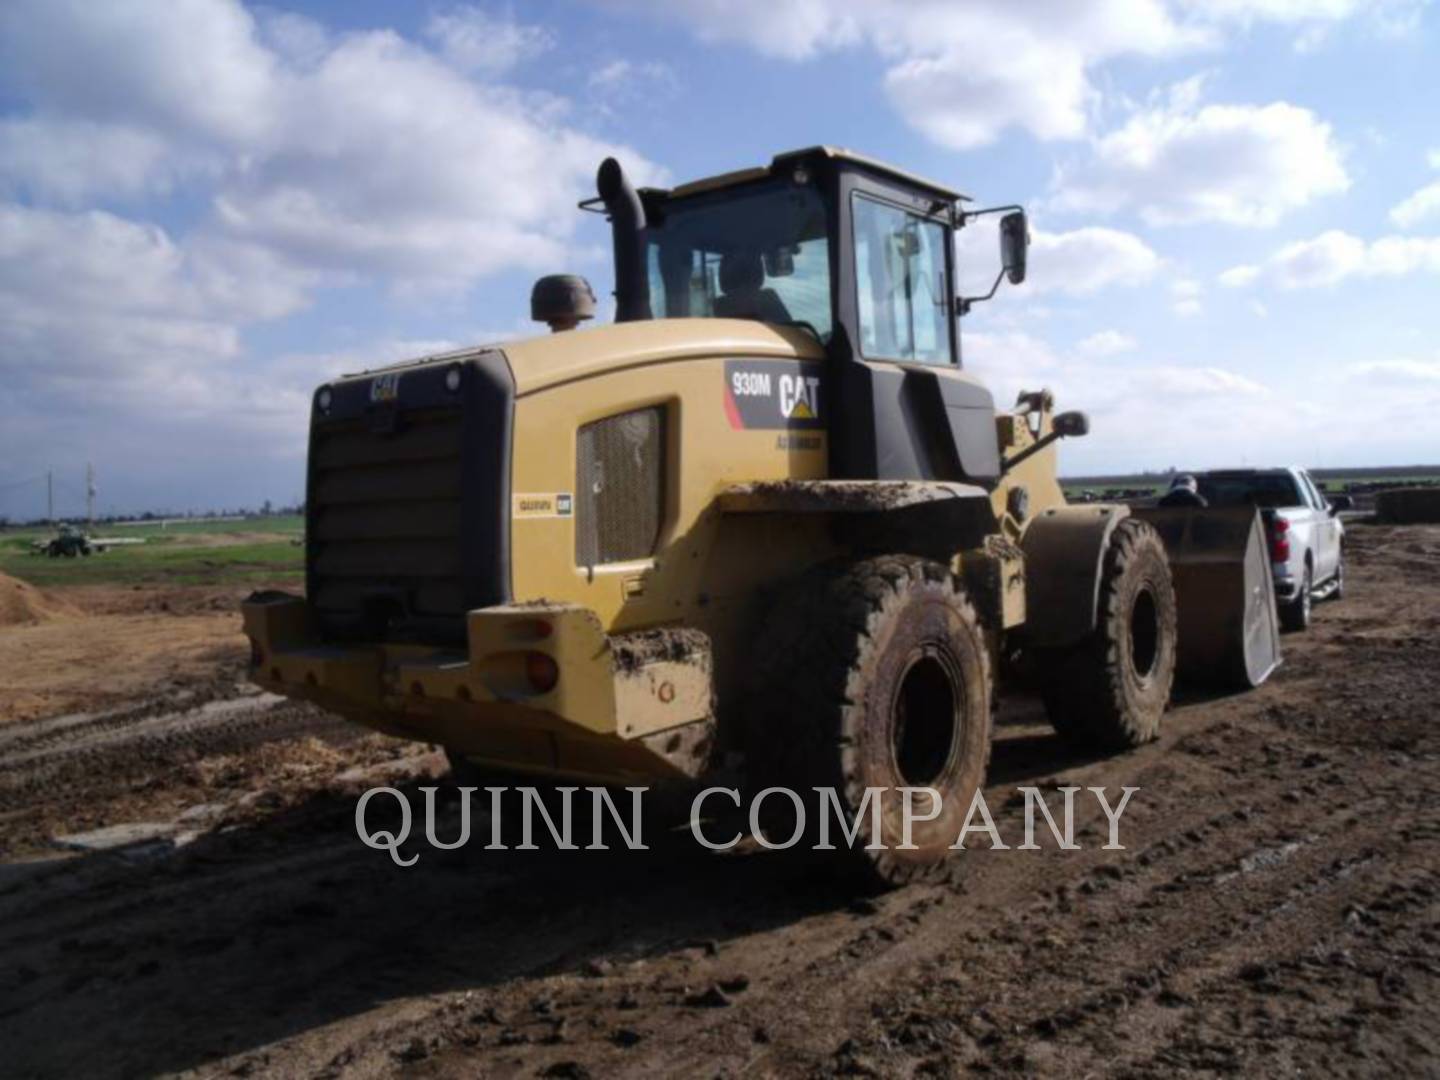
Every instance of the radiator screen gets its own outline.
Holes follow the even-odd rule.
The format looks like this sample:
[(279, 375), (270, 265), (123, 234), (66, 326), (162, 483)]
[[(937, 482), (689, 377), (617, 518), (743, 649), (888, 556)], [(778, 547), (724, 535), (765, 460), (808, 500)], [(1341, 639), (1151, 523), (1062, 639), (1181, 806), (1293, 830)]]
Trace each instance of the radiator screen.
[(664, 409), (659, 405), (612, 416), (580, 428), (577, 441), (576, 564), (590, 566), (646, 558), (655, 550), (662, 518), (664, 491)]

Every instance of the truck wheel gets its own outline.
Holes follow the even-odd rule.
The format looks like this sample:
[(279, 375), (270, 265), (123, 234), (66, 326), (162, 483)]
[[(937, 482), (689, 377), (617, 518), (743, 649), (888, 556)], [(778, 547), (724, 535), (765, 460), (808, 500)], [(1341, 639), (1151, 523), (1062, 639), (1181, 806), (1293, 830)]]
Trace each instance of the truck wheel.
[(1338, 555), (1337, 564), (1330, 596), (1331, 601), (1339, 601), (1343, 599), (1345, 588), (1345, 554), (1342, 547)]
[(1281, 629), (1287, 632), (1301, 632), (1307, 630), (1311, 621), (1313, 598), (1313, 571), (1307, 560), (1301, 586), (1294, 600), (1281, 606), (1279, 610)]
[(1082, 748), (1110, 751), (1126, 750), (1157, 738), (1170, 693), (1176, 660), (1177, 612), (1168, 559), (1161, 538), (1150, 525), (1135, 519), (1124, 519), (1116, 527), (1105, 554), (1098, 599), (1097, 626), (1088, 639), (1070, 649), (1045, 651), (1040, 657), (1042, 694), (1048, 716), (1059, 735)]
[[(833, 854), (871, 886), (888, 887), (945, 877), (952, 867), (950, 846), (958, 839), (976, 790), (983, 785), (990, 755), (992, 685), (987, 645), (977, 616), (955, 577), (942, 564), (908, 556), (883, 556), (856, 563), (822, 567), (802, 577), (780, 597), (756, 643), (756, 707), (750, 713), (745, 750), (751, 796), (768, 787), (786, 787), (800, 795), (807, 821), (797, 830), (792, 800), (780, 794), (768, 796), (761, 809), (777, 804), (781, 812), (764, 831), (771, 842), (782, 844), (799, 832), (796, 847), (810, 847), (819, 837), (819, 812), (825, 811)], [(939, 796), (939, 815), (922, 821), (937, 805), (928, 792), (913, 793), (912, 848), (903, 850), (903, 788), (932, 788)], [(878, 800), (879, 837), (871, 835), (871, 800)], [(834, 793), (839, 813), (824, 792)], [(852, 843), (839, 830), (855, 832)]]

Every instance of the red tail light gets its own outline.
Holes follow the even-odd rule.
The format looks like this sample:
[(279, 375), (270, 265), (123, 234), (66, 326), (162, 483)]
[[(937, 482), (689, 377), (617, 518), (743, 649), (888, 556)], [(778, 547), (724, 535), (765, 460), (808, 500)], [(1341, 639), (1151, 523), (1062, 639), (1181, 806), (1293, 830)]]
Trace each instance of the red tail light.
[(545, 654), (536, 652), (526, 652), (525, 657), (526, 678), (536, 692), (547, 693), (557, 685), (559, 676), (558, 666), (553, 658)]
[(1270, 536), (1271, 556), (1273, 562), (1283, 562), (1288, 560), (1290, 556), (1289, 525), (1288, 521), (1282, 517), (1276, 516), (1272, 523)]

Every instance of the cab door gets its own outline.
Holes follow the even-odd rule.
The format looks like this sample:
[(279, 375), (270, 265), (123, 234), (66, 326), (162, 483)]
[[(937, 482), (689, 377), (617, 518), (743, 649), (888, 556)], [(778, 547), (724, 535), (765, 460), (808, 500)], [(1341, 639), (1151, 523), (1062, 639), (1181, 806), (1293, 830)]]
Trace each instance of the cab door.
[(1307, 500), (1312, 509), (1316, 547), (1315, 556), (1315, 581), (1317, 585), (1333, 577), (1338, 567), (1340, 546), (1340, 521), (1331, 513), (1328, 501), (1319, 491), (1308, 472), (1300, 469), (1299, 473)]
[(961, 370), (955, 314), (951, 204), (858, 171), (841, 174), (838, 198), (840, 220), (836, 307), (840, 326), (832, 342), (839, 379), (839, 429), (831, 433), (832, 467), (837, 477), (888, 479), (928, 479), (994, 482), (1000, 471), (993, 398), (987, 388)]

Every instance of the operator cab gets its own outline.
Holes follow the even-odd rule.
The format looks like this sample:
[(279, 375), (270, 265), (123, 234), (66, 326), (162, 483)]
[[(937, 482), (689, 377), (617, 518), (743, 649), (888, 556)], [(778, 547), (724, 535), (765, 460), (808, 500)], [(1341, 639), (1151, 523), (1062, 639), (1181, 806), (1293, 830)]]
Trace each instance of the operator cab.
[[(819, 147), (777, 155), (769, 166), (735, 172), (665, 190), (632, 188), (613, 158), (600, 167), (598, 198), (581, 205), (608, 213), (614, 232), (617, 321), (658, 318), (742, 318), (802, 329), (824, 345), (828, 355), (832, 476), (862, 479), (936, 479), (991, 483), (1000, 475), (992, 396), (962, 369), (957, 319), (974, 299), (957, 297), (954, 234), (979, 212), (966, 212), (961, 193), (848, 151)], [(1010, 207), (1002, 226), (1002, 277), (1023, 281), (1028, 235), (1022, 210)]]

